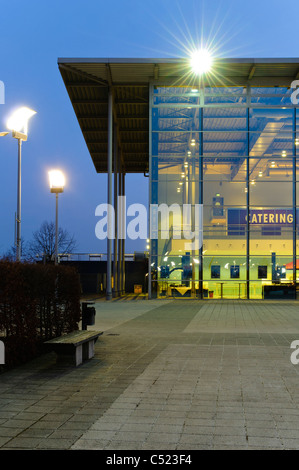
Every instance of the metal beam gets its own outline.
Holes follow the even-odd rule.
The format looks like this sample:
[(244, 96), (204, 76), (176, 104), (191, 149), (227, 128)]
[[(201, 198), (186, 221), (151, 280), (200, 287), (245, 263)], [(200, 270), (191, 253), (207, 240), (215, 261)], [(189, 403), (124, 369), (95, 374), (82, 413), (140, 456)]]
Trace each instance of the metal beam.
[(79, 75), (88, 80), (90, 80), (99, 84), (106, 87), (108, 86), (108, 82), (107, 81), (89, 74), (85, 72), (81, 71), (78, 70), (69, 65), (59, 63), (61, 64), (58, 65), (59, 69), (64, 69), (68, 71), (69, 72)]
[(248, 77), (248, 80), (251, 80), (253, 77), (256, 70), (256, 65), (252, 65), (252, 67), (250, 69)]
[[(92, 119), (107, 120), (107, 114), (81, 114), (77, 115), (77, 119)], [(135, 115), (127, 115), (129, 116), (123, 115), (117, 115), (118, 120), (119, 119), (133, 120), (148, 120), (148, 118), (147, 116)]]

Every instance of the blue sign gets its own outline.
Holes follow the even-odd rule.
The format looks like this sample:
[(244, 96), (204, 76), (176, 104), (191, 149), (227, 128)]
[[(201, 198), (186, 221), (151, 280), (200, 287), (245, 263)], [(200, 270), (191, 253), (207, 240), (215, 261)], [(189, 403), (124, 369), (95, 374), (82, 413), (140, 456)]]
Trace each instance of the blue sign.
[[(282, 227), (292, 227), (294, 220), (294, 216), (293, 209), (250, 209), (249, 214), (249, 224), (252, 226), (261, 226), (263, 235), (279, 235)], [(247, 223), (247, 209), (227, 209), (227, 217), (228, 235), (245, 235), (245, 230)], [(299, 221), (299, 213), (296, 209), (297, 221), (296, 219), (297, 226)]]

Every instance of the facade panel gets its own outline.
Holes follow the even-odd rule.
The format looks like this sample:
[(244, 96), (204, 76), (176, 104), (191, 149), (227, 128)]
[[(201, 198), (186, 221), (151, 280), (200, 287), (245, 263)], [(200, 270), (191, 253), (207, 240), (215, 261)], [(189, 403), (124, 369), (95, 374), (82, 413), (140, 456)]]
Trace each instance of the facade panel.
[[(159, 213), (157, 239), (151, 241), (152, 297), (187, 297), (208, 299), (227, 298), (290, 298), (296, 295), (297, 251), (297, 236), (299, 221), (298, 202), (296, 153), (298, 146), (299, 113), (291, 99), (292, 89), (285, 87), (174, 87), (152, 84), (151, 117), (151, 204), (173, 205), (180, 209), (169, 214), (169, 226), (164, 225), (167, 215)], [(189, 204), (192, 216), (190, 222), (190, 232), (200, 230), (199, 246), (190, 243), (193, 239), (181, 235), (184, 227), (183, 208)], [(199, 225), (195, 215), (199, 205), (203, 205)]]

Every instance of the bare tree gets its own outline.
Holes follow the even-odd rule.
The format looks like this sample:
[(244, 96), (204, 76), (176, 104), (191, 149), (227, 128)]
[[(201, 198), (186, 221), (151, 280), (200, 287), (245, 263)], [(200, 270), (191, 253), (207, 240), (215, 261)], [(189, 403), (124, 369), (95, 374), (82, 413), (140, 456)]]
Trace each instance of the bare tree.
[[(24, 261), (28, 262), (32, 260), (32, 258), (29, 252), (28, 251), (28, 243), (24, 242), (23, 238), (22, 240), (21, 238), (21, 260)], [(16, 246), (14, 245), (12, 246), (11, 246), (9, 250), (4, 253), (1, 257), (3, 259), (10, 261), (16, 261)]]
[[(28, 250), (32, 258), (40, 257), (44, 257), (47, 259), (51, 259), (55, 254), (55, 226), (54, 222), (50, 222), (44, 221), (38, 231), (33, 232), (33, 239), (29, 244), (29, 248)], [(58, 253), (63, 254), (72, 253), (76, 248), (76, 242), (73, 235), (72, 236), (65, 230), (59, 227), (58, 232)]]

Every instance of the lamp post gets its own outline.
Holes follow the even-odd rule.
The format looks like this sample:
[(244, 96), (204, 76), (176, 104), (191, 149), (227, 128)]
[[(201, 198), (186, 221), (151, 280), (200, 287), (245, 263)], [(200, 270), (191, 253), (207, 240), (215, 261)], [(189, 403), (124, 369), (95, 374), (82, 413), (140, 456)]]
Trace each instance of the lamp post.
[(7, 128), (12, 131), (12, 137), (18, 139), (18, 162), (17, 197), (17, 214), (16, 218), (17, 226), (16, 253), (16, 261), (21, 261), (21, 153), (22, 141), (27, 141), (28, 131), (28, 121), (36, 112), (26, 107), (19, 108), (12, 114), (7, 123)]
[(52, 170), (48, 172), (49, 176), (50, 187), (51, 193), (55, 193), (56, 195), (56, 210), (55, 233), (55, 265), (59, 264), (58, 263), (58, 208), (58, 194), (63, 192), (64, 190), (65, 182), (65, 178), (63, 173), (59, 170)]

